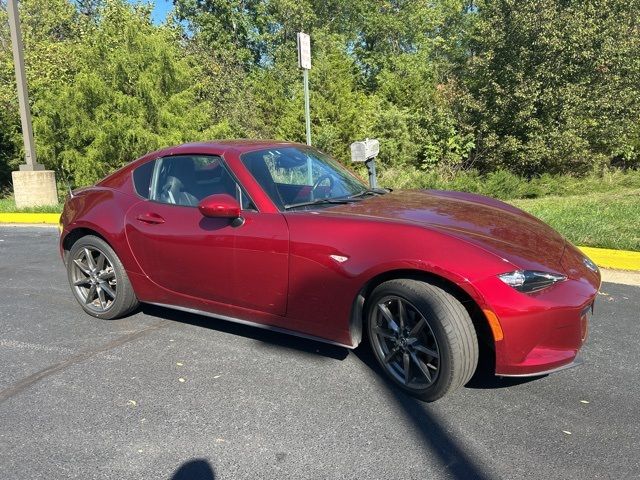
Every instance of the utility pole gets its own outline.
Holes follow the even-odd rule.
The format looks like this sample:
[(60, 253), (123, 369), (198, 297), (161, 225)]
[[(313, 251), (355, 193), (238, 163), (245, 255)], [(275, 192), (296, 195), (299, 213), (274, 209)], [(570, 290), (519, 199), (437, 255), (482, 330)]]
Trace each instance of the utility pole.
[(24, 53), (17, 0), (8, 0), (7, 7), (11, 38), (18, 97), (25, 153), (25, 164), (21, 164), (18, 171), (12, 172), (14, 195), (17, 208), (31, 207), (41, 205), (53, 205), (58, 203), (55, 173), (50, 170), (45, 170), (42, 164), (37, 163), (30, 109), (28, 98), (28, 90), (25, 72)]
[(20, 166), (20, 171), (25, 171), (44, 170), (44, 166), (36, 162), (36, 156), (28, 95), (28, 89), (26, 80), (22, 37), (18, 9), (17, 0), (8, 0), (8, 19), (10, 28), (13, 56), (17, 87), (20, 113), (25, 153), (25, 164)]

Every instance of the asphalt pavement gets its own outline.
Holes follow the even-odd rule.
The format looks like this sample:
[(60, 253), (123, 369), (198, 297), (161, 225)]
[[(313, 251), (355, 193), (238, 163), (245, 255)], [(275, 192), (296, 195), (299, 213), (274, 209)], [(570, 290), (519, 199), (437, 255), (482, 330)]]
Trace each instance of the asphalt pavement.
[(334, 479), (543, 478), (547, 479), (640, 478), (640, 287), (606, 283), (602, 286), (581, 367), (533, 380), (480, 380), (431, 405), (401, 393), (383, 379), (365, 347), (352, 351), (213, 319), (149, 306), (127, 318), (114, 321), (97, 320), (85, 314), (72, 297), (57, 247), (57, 231), (51, 228), (0, 227), (0, 479), (17, 479), (290, 479)]

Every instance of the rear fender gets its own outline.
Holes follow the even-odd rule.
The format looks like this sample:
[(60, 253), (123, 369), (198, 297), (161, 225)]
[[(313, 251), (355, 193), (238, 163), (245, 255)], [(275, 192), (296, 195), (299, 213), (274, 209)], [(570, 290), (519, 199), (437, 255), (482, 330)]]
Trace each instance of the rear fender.
[(69, 199), (65, 205), (61, 218), (62, 230), (60, 242), (61, 252), (64, 256), (65, 247), (70, 248), (70, 245), (65, 245), (66, 237), (79, 229), (94, 232), (104, 239), (114, 250), (122, 262), (128, 272), (143, 274), (140, 269), (128, 245), (126, 238), (124, 226), (124, 213), (134, 204), (140, 201), (137, 197), (108, 188), (98, 187), (92, 187)]

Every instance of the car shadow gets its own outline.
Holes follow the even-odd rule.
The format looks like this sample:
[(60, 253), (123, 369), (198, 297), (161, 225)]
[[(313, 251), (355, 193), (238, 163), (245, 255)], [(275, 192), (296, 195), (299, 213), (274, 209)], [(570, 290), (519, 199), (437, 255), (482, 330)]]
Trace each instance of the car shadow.
[(282, 348), (293, 350), (313, 355), (318, 355), (338, 360), (344, 360), (348, 355), (350, 351), (346, 348), (332, 345), (279, 332), (206, 316), (154, 305), (142, 304), (141, 310), (144, 314), (169, 320), (240, 336)]

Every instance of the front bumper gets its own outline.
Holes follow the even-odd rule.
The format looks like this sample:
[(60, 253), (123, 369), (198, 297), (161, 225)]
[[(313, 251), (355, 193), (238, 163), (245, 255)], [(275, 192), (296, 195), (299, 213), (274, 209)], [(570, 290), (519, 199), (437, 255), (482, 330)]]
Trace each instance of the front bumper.
[(582, 365), (584, 361), (580, 356), (576, 356), (572, 362), (568, 364), (547, 370), (534, 373), (514, 374), (500, 374), (500, 376), (507, 377), (527, 377), (547, 375)]
[(570, 278), (545, 290), (532, 294), (519, 293), (496, 278), (489, 278), (477, 284), (483, 294), (486, 305), (497, 317), (503, 333), (503, 339), (495, 342), (496, 375), (505, 376), (532, 376), (548, 374), (583, 363), (576, 356), (587, 338), (589, 320), (599, 285), (599, 279), (583, 278)]

